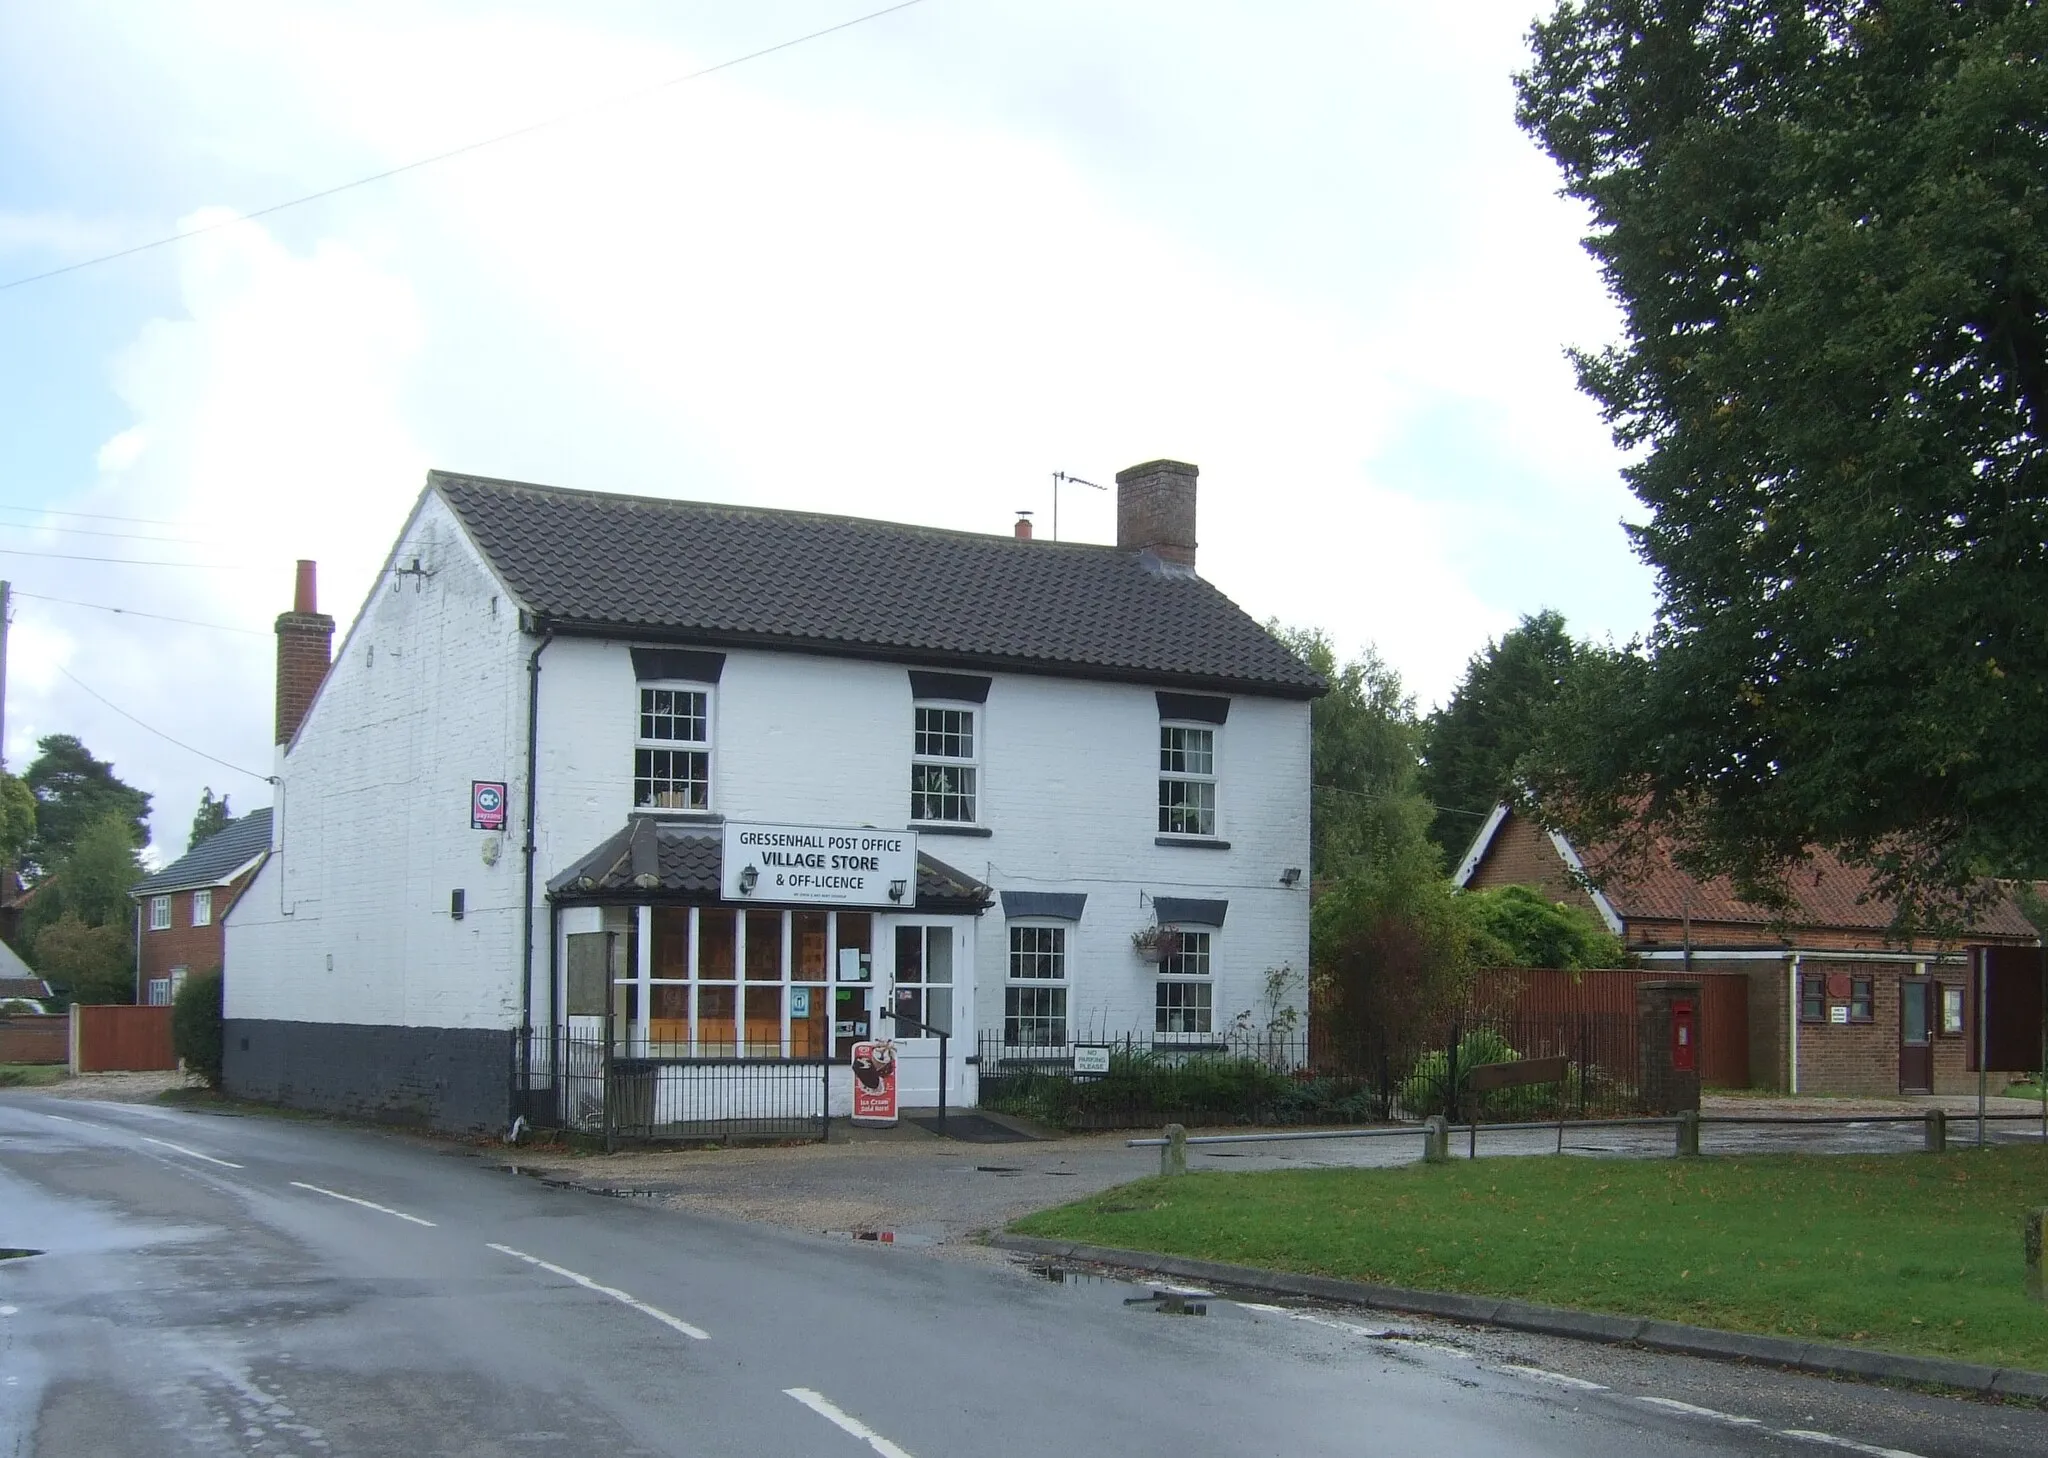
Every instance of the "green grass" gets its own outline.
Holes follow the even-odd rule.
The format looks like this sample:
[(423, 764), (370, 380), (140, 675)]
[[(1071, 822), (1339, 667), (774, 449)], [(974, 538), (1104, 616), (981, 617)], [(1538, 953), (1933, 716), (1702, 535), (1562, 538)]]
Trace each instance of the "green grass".
[(2024, 1210), (2048, 1205), (2048, 1148), (2015, 1146), (1937, 1156), (1777, 1156), (1649, 1161), (1525, 1157), (1388, 1169), (1204, 1174), (1142, 1181), (1017, 1221), (1018, 1233), (1418, 1288), (1504, 1296), (1574, 1308), (1655, 1317), (1717, 1327), (2048, 1370), (2048, 1306), (2028, 1300), (2023, 1285), (2021, 1221)]
[(42, 1087), (60, 1082), (69, 1075), (65, 1065), (23, 1064), (0, 1064), (0, 1087)]

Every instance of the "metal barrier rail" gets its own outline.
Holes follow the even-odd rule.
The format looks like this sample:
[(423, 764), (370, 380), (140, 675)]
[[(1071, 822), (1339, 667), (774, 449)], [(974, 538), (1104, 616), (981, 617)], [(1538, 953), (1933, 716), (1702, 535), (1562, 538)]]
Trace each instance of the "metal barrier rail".
[[(1944, 1109), (1934, 1107), (1912, 1115), (1820, 1115), (1808, 1116), (1704, 1115), (1688, 1110), (1677, 1115), (1483, 1124), (1473, 1121), (1455, 1125), (1438, 1116), (1419, 1124), (1356, 1129), (1246, 1133), (1188, 1136), (1179, 1125), (1169, 1125), (1164, 1137), (1125, 1140), (1126, 1148), (1160, 1148), (1163, 1173), (1186, 1173), (1186, 1151), (1190, 1146), (1272, 1143), (1423, 1135), (1425, 1162), (1447, 1158), (1450, 1135), (1461, 1128), (1468, 1134), (1469, 1158), (1476, 1159), (1479, 1130), (1555, 1132), (1560, 1155), (1567, 1129), (1605, 1129), (1639, 1127), (1675, 1128), (1679, 1157), (1700, 1155), (1700, 1132), (1706, 1124), (1786, 1127), (1894, 1125), (1921, 1125), (1927, 1131), (1926, 1150), (1938, 1153), (1947, 1148), (1946, 1128), (1952, 1117)], [(1984, 1147), (1988, 1122), (2036, 1122), (2037, 1114), (1963, 1114), (1953, 1115), (1953, 1122), (1977, 1124), (1977, 1146)], [(2044, 1119), (2044, 1139), (2048, 1139), (2048, 1119)]]

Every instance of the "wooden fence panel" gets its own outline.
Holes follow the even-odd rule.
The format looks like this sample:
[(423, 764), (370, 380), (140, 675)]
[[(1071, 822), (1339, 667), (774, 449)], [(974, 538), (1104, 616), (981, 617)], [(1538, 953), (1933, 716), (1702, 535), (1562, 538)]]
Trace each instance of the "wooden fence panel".
[(178, 1067), (172, 1043), (171, 1006), (105, 1006), (73, 1007), (72, 1017), (79, 1019), (74, 1072), (145, 1071), (171, 1071)]
[(64, 1064), (69, 1062), (70, 1041), (68, 1016), (20, 1015), (0, 1018), (0, 1064)]
[(1610, 1015), (1634, 1020), (1636, 987), (1640, 982), (1666, 980), (1687, 976), (1702, 983), (1700, 1041), (1702, 1082), (1714, 1087), (1749, 1087), (1748, 976), (1740, 973), (1621, 969), (1569, 972), (1546, 969), (1503, 969), (1482, 975), (1480, 996), (1503, 1005), (1518, 1022), (1541, 1018), (1569, 1019), (1589, 1015)]

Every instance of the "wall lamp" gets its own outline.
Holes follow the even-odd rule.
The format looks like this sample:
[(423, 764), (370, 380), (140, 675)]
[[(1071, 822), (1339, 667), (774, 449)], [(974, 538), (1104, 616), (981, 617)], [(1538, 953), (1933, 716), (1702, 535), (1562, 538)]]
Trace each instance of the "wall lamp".
[(743, 895), (751, 895), (757, 886), (759, 878), (758, 868), (750, 864), (742, 869), (738, 876), (737, 881), (738, 888)]
[(1292, 887), (1298, 885), (1302, 875), (1302, 870), (1298, 867), (1290, 867), (1283, 870), (1280, 877), (1280, 882), (1283, 886)]
[(907, 884), (903, 879), (891, 880), (888, 890), (889, 899), (893, 902), (901, 902), (905, 894)]

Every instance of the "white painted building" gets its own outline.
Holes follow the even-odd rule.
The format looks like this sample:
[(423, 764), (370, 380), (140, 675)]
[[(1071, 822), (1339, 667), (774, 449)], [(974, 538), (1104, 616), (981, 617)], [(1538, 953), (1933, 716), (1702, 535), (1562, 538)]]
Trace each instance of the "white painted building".
[[(1306, 1002), (1310, 704), (1320, 680), (1194, 570), (1195, 468), (1161, 461), (1120, 474), (1118, 547), (956, 533), (848, 518), (626, 497), (434, 473), (323, 681), (330, 621), (315, 613), (309, 583), (280, 625), (279, 753), (274, 852), (228, 922), (226, 1079), (237, 1093), (451, 1127), (498, 1127), (518, 1110), (588, 1122), (603, 1099), (592, 1061), (607, 1046), (651, 1079), (656, 1123), (686, 1126), (745, 1082), (703, 1076), (712, 1061), (845, 1113), (850, 1044), (871, 1035), (898, 1039), (906, 1104), (938, 1101), (940, 1026), (951, 1035), (943, 1076), (955, 1107), (975, 1100), (976, 1054), (1063, 1059), (1073, 1044), (1110, 1036), (1175, 1047), (1209, 1046), (1230, 1028)], [(1133, 941), (1162, 927), (1178, 933), (1176, 953), (1148, 962)]]

